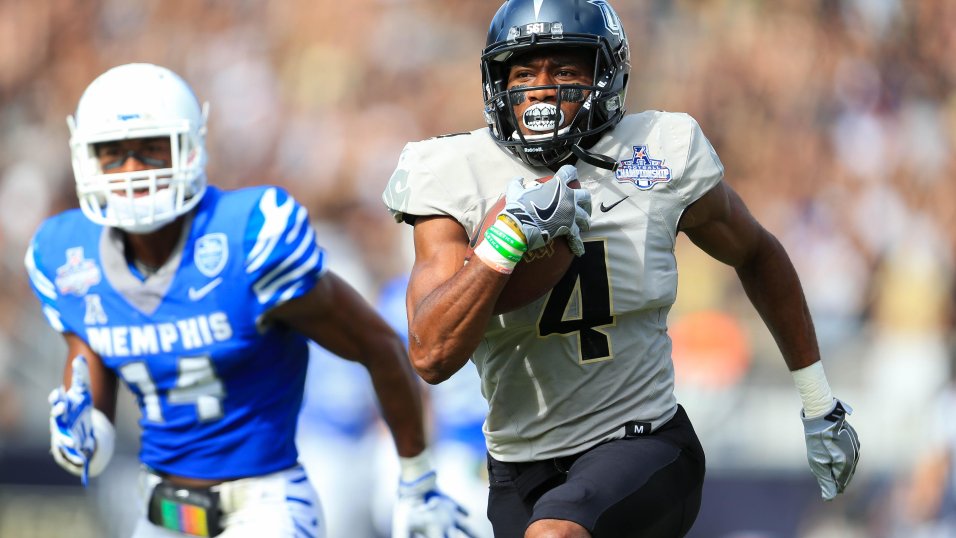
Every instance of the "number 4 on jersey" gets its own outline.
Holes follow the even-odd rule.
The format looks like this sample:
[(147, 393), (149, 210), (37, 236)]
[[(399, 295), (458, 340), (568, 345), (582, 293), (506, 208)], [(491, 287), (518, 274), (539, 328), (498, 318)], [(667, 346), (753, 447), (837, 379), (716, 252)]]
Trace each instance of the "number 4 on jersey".
[(607, 267), (606, 242), (602, 240), (585, 241), (585, 254), (575, 259), (566, 273), (550, 293), (538, 322), (538, 334), (543, 337), (552, 334), (568, 335), (577, 332), (582, 363), (610, 359), (612, 355), (611, 343), (607, 334), (599, 329), (615, 325), (615, 318), (612, 314), (610, 279)]

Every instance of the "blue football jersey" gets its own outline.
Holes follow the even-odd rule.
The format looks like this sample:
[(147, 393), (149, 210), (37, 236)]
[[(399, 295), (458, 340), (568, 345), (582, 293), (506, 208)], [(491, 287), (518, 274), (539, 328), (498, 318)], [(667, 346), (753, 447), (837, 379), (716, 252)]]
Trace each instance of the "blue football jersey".
[(125, 383), (136, 396), (141, 412), (141, 461), (160, 472), (205, 479), (224, 479), (265, 474), (296, 464), (295, 427), (302, 399), (308, 358), (307, 339), (286, 327), (262, 324), (262, 316), (273, 307), (310, 291), (323, 272), (324, 252), (318, 247), (306, 210), (279, 187), (258, 187), (226, 192), (210, 187), (187, 221), (182, 239), (167, 264), (143, 280), (124, 257), (121, 233), (92, 223), (77, 209), (46, 219), (35, 235), (26, 256), (27, 270), (46, 317), (55, 330), (80, 336)]

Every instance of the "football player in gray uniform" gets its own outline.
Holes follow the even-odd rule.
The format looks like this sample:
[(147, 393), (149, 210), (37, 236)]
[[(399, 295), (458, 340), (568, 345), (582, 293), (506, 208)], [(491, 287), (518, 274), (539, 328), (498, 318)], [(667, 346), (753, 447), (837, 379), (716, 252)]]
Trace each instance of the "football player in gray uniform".
[[(442, 383), (471, 358), (477, 366), (489, 411), (484, 427), (489, 456), (490, 488), (488, 514), (497, 536), (611, 536), (672, 537), (685, 535), (698, 515), (705, 467), (704, 454), (691, 423), (674, 396), (674, 374), (666, 318), (677, 294), (676, 235), (681, 231), (709, 255), (735, 268), (745, 291), (775, 339), (802, 399), (808, 459), (826, 500), (844, 491), (853, 475), (859, 455), (859, 438), (845, 419), (851, 408), (831, 395), (799, 278), (781, 244), (754, 219), (741, 199), (723, 179), (723, 166), (695, 120), (686, 114), (649, 111), (625, 116), (624, 103), (629, 71), (628, 43), (619, 18), (606, 0), (507, 0), (494, 16), (481, 60), (487, 129), (407, 144), (382, 198), (396, 219), (414, 225), (415, 261), (407, 293), (410, 356), (416, 370), (428, 383)], [(529, 305), (498, 315), (492, 313), (512, 270), (524, 255), (554, 240), (566, 240), (576, 256), (561, 282)], [(478, 238), (484, 217), (504, 193), (506, 203), (493, 224)], [(463, 263), (471, 240), (476, 245), (471, 263)], [(553, 174), (555, 179), (542, 183), (529, 180)], [(582, 188), (569, 187), (578, 178)]]

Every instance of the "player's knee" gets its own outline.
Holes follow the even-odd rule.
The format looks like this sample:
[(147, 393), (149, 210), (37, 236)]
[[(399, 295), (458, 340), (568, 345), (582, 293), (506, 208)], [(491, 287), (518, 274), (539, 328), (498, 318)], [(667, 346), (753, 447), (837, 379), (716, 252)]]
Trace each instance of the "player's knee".
[(544, 519), (546, 520), (538, 520), (528, 527), (525, 534), (525, 538), (591, 538), (591, 534), (582, 526), (573, 522), (562, 520)]

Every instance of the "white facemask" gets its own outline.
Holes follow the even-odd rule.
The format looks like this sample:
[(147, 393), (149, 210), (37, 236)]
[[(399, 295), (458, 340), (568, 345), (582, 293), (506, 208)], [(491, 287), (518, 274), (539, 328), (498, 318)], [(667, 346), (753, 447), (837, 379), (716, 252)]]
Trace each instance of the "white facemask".
[(117, 227), (130, 233), (143, 234), (155, 231), (172, 221), (177, 217), (172, 189), (166, 188), (157, 191), (155, 195), (149, 195), (132, 198), (122, 195), (110, 193), (107, 198), (106, 216), (120, 223)]

